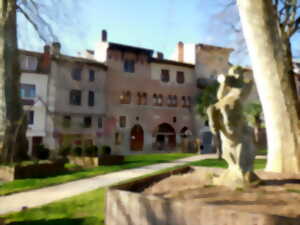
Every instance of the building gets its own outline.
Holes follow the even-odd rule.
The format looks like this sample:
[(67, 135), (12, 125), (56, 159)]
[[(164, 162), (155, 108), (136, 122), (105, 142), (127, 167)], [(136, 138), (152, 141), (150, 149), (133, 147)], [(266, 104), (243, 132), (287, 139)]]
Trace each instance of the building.
[(104, 95), (107, 66), (95, 60), (81, 57), (72, 57), (61, 54), (60, 49), (60, 43), (54, 43), (51, 48), (51, 53), (52, 57), (51, 64), (51, 71), (49, 79), (48, 92), (48, 98), (49, 116), (47, 121), (48, 131), (47, 136), (49, 137), (48, 144), (51, 149), (58, 149), (62, 146), (75, 146), (86, 147), (92, 145), (99, 145), (102, 136), (103, 128), (103, 119), (105, 112), (105, 99)]
[[(178, 151), (192, 149), (192, 141), (208, 132), (207, 122), (197, 113), (196, 100), (204, 85), (208, 85), (216, 80), (217, 75), (227, 72), (230, 66), (229, 57), (233, 49), (201, 44), (190, 44), (186, 45), (182, 42), (178, 43), (172, 60), (164, 58), (163, 54), (158, 52), (154, 57), (154, 50), (109, 42), (107, 32), (103, 31), (101, 37), (94, 50), (87, 50), (76, 57), (63, 55), (60, 51), (61, 47), (59, 43), (53, 43), (50, 47), (46, 45), (44, 53), (26, 53), (37, 58), (28, 64), (40, 72), (33, 74), (23, 73), (24, 78), (22, 82), (27, 85), (25, 89), (30, 89), (31, 85), (35, 85), (34, 95), (25, 100), (42, 96), (43, 110), (35, 104), (29, 110), (28, 106), (24, 106), (27, 111), (35, 111), (29, 114), (29, 121), (34, 113), (36, 126), (28, 125), (33, 130), (28, 132), (29, 137), (43, 137), (41, 138), (32, 138), (32, 147), (36, 143), (42, 143), (51, 149), (58, 149), (62, 146), (79, 146), (100, 145), (107, 144), (111, 146), (114, 153), (128, 154), (141, 152), (146, 153), (158, 151)], [(47, 64), (47, 72), (41, 76), (41, 68)]]
[(28, 116), (28, 127), (27, 136), (29, 140), (29, 154), (34, 153), (34, 149), (40, 144), (44, 144), (48, 148), (57, 150), (62, 146), (83, 146), (100, 144), (103, 128), (103, 119), (105, 112), (105, 99), (104, 95), (107, 66), (97, 61), (78, 57), (65, 56), (60, 53), (60, 43), (55, 43), (51, 46), (45, 46), (44, 53), (40, 53), (27, 51), (20, 51), (21, 55), (21, 67), (22, 71), (21, 82), (21, 94), (25, 111)]
[[(185, 63), (185, 48), (183, 43), (179, 42), (177, 48), (177, 59), (173, 60), (169, 60), (164, 58), (162, 53), (158, 53), (156, 57), (153, 56), (154, 51), (150, 49), (146, 49), (109, 42), (107, 36), (107, 32), (103, 31), (101, 40), (97, 45), (93, 54), (83, 54), (88, 58), (97, 60), (102, 63), (106, 64), (108, 68), (106, 84), (106, 102), (107, 104), (105, 122), (105, 142), (110, 145), (115, 152), (126, 154), (136, 152), (152, 152), (158, 150), (162, 150), (172, 151), (179, 150), (183, 144), (183, 140), (188, 136), (193, 139), (199, 136), (199, 128), (203, 126), (204, 122), (198, 115), (195, 105), (196, 98), (200, 91), (197, 86), (197, 79), (202, 78), (206, 79), (214, 72), (216, 76), (220, 71), (225, 72), (229, 65), (228, 61), (229, 53), (233, 50), (205, 45), (195, 45), (194, 55), (194, 61), (202, 66), (196, 66), (188, 62), (193, 61), (192, 57), (186, 57), (190, 61)], [(205, 63), (211, 63), (210, 60), (214, 60), (210, 67), (204, 67)], [(213, 58), (218, 57), (217, 61)]]
[(48, 94), (47, 90), (50, 68), (50, 62), (48, 52), (40, 53), (21, 50), (20, 53), (20, 65), (22, 73), (21, 74), (21, 86), (20, 93), (23, 103), (24, 111), (27, 115), (28, 128), (26, 135), (28, 139), (29, 145), (29, 153), (34, 155), (36, 148), (39, 144), (43, 144), (46, 138), (47, 134), (47, 128), (46, 124), (47, 116), (47, 110)]

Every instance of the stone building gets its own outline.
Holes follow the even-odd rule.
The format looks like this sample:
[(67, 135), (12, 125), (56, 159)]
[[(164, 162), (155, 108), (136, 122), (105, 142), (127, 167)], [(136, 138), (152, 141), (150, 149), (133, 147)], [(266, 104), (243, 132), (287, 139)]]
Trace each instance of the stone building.
[(107, 66), (97, 61), (78, 57), (72, 57), (60, 54), (60, 43), (54, 43), (51, 47), (46, 45), (44, 53), (40, 53), (27, 51), (20, 51), (21, 55), (21, 67), (22, 71), (21, 82), (21, 94), (24, 104), (24, 108), (28, 115), (28, 129), (27, 134), (30, 146), (29, 151), (31, 154), (37, 145), (42, 144), (51, 149), (57, 150), (62, 146), (84, 146), (95, 144), (100, 144), (103, 127), (103, 118), (105, 111), (104, 94)]
[(43, 143), (51, 149), (58, 149), (62, 146), (79, 146), (100, 145), (107, 144), (111, 146), (114, 153), (128, 154), (141, 152), (146, 153), (161, 151), (180, 151), (191, 149), (192, 140), (201, 137), (202, 133), (209, 131), (204, 121), (198, 114), (196, 104), (197, 96), (201, 94), (203, 84), (207, 85), (215, 80), (218, 74), (227, 73), (229, 66), (229, 56), (233, 49), (201, 44), (185, 44), (179, 41), (172, 60), (164, 58), (163, 54), (158, 52), (154, 57), (154, 50), (114, 43), (108, 41), (107, 31), (103, 31), (101, 37), (94, 50), (87, 50), (76, 57), (67, 56), (60, 53), (60, 43), (55, 43), (50, 47), (45, 47), (44, 53), (31, 53), (37, 57), (37, 68), (47, 64), (47, 74), (38, 76), (43, 78), (35, 79), (32, 74), (24, 74), (24, 84), (38, 82), (36, 86), (43, 87), (36, 90), (42, 90), (44, 106), (43, 118), (34, 112), (37, 123), (43, 124), (43, 131), (39, 134), (42, 138), (34, 142)]
[(53, 149), (57, 149), (61, 146), (79, 146), (83, 147), (100, 144), (103, 130), (103, 119), (105, 112), (105, 97), (104, 97), (107, 66), (102, 63), (91, 59), (79, 57), (72, 57), (60, 54), (60, 43), (54, 43), (51, 49), (52, 60), (51, 61), (51, 71), (49, 79), (48, 91), (49, 93), (48, 98), (49, 116), (47, 122), (49, 128), (47, 136), (51, 139), (47, 143)]

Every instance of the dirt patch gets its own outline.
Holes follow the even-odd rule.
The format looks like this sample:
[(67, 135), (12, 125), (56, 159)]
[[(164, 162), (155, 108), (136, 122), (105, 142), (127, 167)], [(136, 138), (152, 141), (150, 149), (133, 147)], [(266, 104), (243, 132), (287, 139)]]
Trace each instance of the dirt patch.
[[(291, 217), (300, 219), (300, 213), (299, 209), (300, 205), (300, 175), (290, 174), (272, 173), (260, 171), (257, 173), (260, 178), (264, 180), (264, 184), (257, 187), (253, 187), (245, 189), (234, 190), (221, 186), (213, 186), (211, 183), (212, 177), (212, 173), (201, 169), (195, 169), (193, 172), (182, 175), (174, 175), (159, 182), (144, 190), (144, 193), (158, 196), (166, 199), (170, 199), (187, 201), (196, 200), (202, 203), (217, 205), (222, 205), (222, 207), (243, 211)], [(216, 171), (217, 175), (220, 171), (220, 170)]]

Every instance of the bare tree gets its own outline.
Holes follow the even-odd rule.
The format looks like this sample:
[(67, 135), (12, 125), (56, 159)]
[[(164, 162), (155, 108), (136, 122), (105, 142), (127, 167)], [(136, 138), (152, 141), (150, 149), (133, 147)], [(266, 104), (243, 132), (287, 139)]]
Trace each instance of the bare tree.
[(267, 170), (281, 172), (300, 172), (300, 145), (299, 110), (293, 70), (292, 59), (291, 37), (296, 34), (299, 29), (300, 18), (299, 13), (299, 3), (295, 0), (237, 0), (243, 30), (254, 72), (254, 76), (265, 117), (265, 122), (267, 131), (268, 145), (268, 157)]
[[(37, 32), (39, 36), (44, 42), (48, 43), (57, 39), (49, 24), (50, 20), (58, 16), (54, 14), (61, 9), (62, 2), (57, 0), (46, 1), (30, 0), (0, 0), (0, 74), (0, 161), (5, 162), (18, 161), (27, 158), (27, 143), (26, 134), (27, 124), (22, 107), (19, 89), (20, 91), (20, 81), (21, 71), (20, 73), (18, 46), (17, 19), (17, 13), (21, 13), (33, 27)], [(47, 11), (47, 7), (52, 6), (52, 9)]]

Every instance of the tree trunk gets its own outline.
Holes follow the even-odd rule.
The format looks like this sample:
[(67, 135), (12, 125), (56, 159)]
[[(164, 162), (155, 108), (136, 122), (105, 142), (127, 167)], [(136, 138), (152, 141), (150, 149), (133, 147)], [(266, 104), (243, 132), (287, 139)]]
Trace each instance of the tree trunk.
[(21, 160), (27, 156), (27, 142), (25, 132), (26, 134), (26, 120), (22, 108), (20, 96), (20, 79), (19, 58), (17, 44), (16, 15), (16, 0), (0, 0), (0, 68), (0, 142), (0, 158), (2, 162), (9, 162)]
[(263, 109), (267, 133), (268, 147), (268, 155), (267, 170), (277, 172), (289, 172), (296, 173), (300, 172), (300, 166), (299, 119), (297, 105), (297, 100), (290, 72), (291, 68), (289, 61), (289, 48), (280, 30), (279, 23), (276, 11), (272, 4), (272, 0), (237, 0), (243, 29), (254, 71), (254, 77)]

